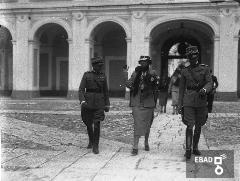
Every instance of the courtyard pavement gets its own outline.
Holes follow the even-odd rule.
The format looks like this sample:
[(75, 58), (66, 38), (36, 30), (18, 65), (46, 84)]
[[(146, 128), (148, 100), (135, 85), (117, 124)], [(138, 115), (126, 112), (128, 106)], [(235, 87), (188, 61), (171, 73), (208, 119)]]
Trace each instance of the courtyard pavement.
[[(97, 181), (154, 181), (209, 180), (213, 179), (202, 179), (186, 178), (186, 162), (183, 156), (185, 147), (184, 143), (185, 127), (181, 122), (179, 115), (161, 114), (156, 114), (151, 130), (150, 139), (150, 152), (145, 151), (143, 146), (144, 140), (141, 139), (139, 145), (139, 154), (136, 156), (131, 156), (131, 143), (127, 144), (102, 138), (100, 140), (100, 154), (96, 155), (90, 150), (86, 149), (87, 141), (87, 134), (76, 133), (56, 128), (24, 121), (18, 119), (7, 117), (2, 114), (0, 117), (1, 133), (6, 133), (44, 146), (51, 149), (38, 149), (2, 148), (1, 153), (1, 179), (5, 181)], [(233, 180), (240, 181), (240, 145), (225, 145), (217, 147), (208, 147), (202, 133), (199, 147), (204, 150), (221, 149), (235, 149), (235, 179), (214, 179), (215, 180)], [(225, 113), (221, 114), (214, 113), (209, 116), (219, 116), (239, 116), (239, 113), (229, 114)], [(39, 112), (51, 114), (51, 110), (24, 110), (27, 112)], [(75, 114), (79, 115), (80, 111), (65, 111), (64, 114)], [(23, 111), (23, 110), (1, 110), (1, 113)], [(115, 114), (114, 110), (107, 114)], [(168, 107), (166, 112), (170, 112), (170, 107)]]

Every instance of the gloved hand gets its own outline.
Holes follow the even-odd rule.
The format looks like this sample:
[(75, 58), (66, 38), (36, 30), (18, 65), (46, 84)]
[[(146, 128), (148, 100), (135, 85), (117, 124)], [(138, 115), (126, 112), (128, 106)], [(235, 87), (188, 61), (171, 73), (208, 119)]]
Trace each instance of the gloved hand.
[(204, 99), (204, 98), (206, 95), (206, 90), (207, 89), (204, 88), (200, 89), (199, 93), (199, 97), (202, 99)]
[(86, 105), (86, 101), (83, 101), (79, 104), (84, 107)]
[(105, 106), (105, 107), (104, 111), (107, 112), (109, 112), (110, 108), (110, 106)]
[(137, 66), (135, 69), (135, 72), (139, 72), (142, 71), (142, 67), (141, 66)]

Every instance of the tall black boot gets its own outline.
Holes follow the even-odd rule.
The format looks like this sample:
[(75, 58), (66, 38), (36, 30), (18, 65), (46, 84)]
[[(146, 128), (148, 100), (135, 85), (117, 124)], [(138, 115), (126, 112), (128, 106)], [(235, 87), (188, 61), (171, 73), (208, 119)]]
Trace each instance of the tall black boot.
[(147, 132), (145, 135), (145, 142), (144, 140), (145, 147), (145, 151), (149, 151), (150, 150), (149, 145), (149, 141), (148, 143), (149, 137), (150, 132)]
[(187, 128), (186, 131), (186, 150), (185, 155), (186, 159), (190, 159), (191, 157), (191, 153), (192, 149), (191, 151), (192, 141), (192, 136), (193, 134), (192, 129)]
[(200, 137), (201, 131), (201, 126), (195, 126), (194, 134), (193, 139), (193, 154), (197, 155), (201, 155), (201, 153), (198, 149), (198, 145)]
[(99, 145), (100, 131), (100, 122), (96, 122), (95, 124), (94, 122), (94, 129), (93, 144), (93, 152), (94, 154), (98, 154), (99, 152)]
[(91, 149), (93, 146), (93, 129), (92, 125), (88, 125), (87, 128), (88, 135), (89, 139), (89, 143), (88, 144), (87, 149)]

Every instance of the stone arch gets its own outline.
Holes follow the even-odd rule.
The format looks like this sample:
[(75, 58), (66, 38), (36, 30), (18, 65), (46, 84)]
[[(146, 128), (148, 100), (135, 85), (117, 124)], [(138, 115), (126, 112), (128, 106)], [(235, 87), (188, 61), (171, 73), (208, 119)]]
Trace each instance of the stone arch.
[(215, 22), (209, 18), (202, 16), (191, 16), (191, 17), (184, 15), (185, 16), (181, 16), (175, 15), (177, 16), (170, 16), (166, 17), (166, 16), (159, 18), (153, 21), (147, 25), (145, 33), (145, 37), (150, 37), (150, 34), (153, 29), (157, 26), (163, 23), (170, 22), (170, 21), (183, 20), (189, 20), (201, 22), (210, 26), (213, 31), (215, 35), (215, 36), (219, 36), (220, 32), (219, 31), (219, 27), (216, 22)]
[(48, 18), (46, 19), (40, 20), (38, 21), (34, 24), (33, 25), (30, 31), (29, 35), (29, 39), (32, 40), (34, 39), (35, 34), (40, 27), (46, 24), (50, 23), (54, 23), (59, 25), (63, 27), (66, 31), (68, 35), (68, 39), (72, 40), (72, 31), (70, 25), (65, 21), (59, 18)]
[(120, 18), (116, 17), (100, 17), (96, 19), (92, 22), (90, 24), (87, 29), (87, 32), (86, 37), (89, 38), (91, 34), (95, 27), (100, 24), (104, 22), (111, 21), (109, 22), (114, 22), (118, 24), (123, 28), (125, 32), (127, 37), (131, 37), (131, 35), (129, 25)]
[(15, 30), (14, 26), (6, 21), (2, 20), (0, 20), (0, 25), (1, 25), (8, 29), (12, 37), (12, 40), (16, 40), (15, 31)]

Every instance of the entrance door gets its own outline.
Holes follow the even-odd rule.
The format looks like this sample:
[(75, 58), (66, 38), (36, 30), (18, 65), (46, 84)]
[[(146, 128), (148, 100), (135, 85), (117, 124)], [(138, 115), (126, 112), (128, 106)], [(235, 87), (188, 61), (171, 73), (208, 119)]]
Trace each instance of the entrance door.
[(124, 80), (122, 74), (122, 67), (126, 64), (125, 61), (126, 60), (110, 60), (109, 63), (109, 90), (110, 96), (117, 97), (124, 97), (125, 95), (125, 91)]
[(61, 96), (65, 96), (67, 95), (68, 87), (68, 63), (67, 59), (63, 58), (58, 58), (57, 61), (57, 75), (56, 80), (57, 90), (59, 91), (59, 95)]

